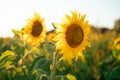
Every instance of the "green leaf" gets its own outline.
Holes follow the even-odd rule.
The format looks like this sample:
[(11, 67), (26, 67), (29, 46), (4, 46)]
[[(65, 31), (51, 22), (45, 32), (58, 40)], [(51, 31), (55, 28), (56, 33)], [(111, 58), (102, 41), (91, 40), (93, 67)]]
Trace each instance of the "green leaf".
[(56, 25), (55, 24), (57, 23), (52, 23), (52, 25), (54, 28), (55, 29), (56, 29)]
[(12, 29), (12, 32), (17, 35), (21, 35), (22, 33), (22, 32), (18, 30)]
[(55, 45), (51, 43), (46, 43), (42, 46), (44, 46), (44, 49), (46, 53), (53, 54), (55, 50)]
[(38, 57), (35, 59), (34, 60), (32, 64), (28, 71), (30, 72), (28, 73), (33, 73), (36, 69), (39, 74), (43, 73), (47, 75), (51, 74), (50, 73), (50, 67), (49, 67), (51, 63), (51, 60), (44, 57)]
[(9, 50), (8, 50), (3, 53), (2, 54), (0, 57), (0, 61), (1, 60), (7, 56), (14, 56), (15, 55), (14, 52), (13, 52)]
[(120, 50), (116, 49), (114, 49), (113, 52), (113, 57), (119, 60), (120, 60)]
[(102, 60), (106, 63), (109, 63), (113, 61), (113, 56), (111, 55), (107, 56)]
[(114, 80), (112, 79), (116, 80), (120, 79), (120, 75), (119, 77), (120, 71), (120, 67), (116, 67), (108, 71), (106, 76), (107, 80)]
[(70, 80), (76, 80), (76, 77), (75, 76), (71, 74), (67, 74), (67, 78)]
[(4, 67), (7, 67), (11, 65), (12, 61), (7, 61), (4, 65)]
[(15, 55), (14, 52), (13, 52), (9, 50), (8, 50), (3, 53), (2, 54), (0, 57), (0, 68), (7, 67), (11, 65), (13, 60), (15, 59)]

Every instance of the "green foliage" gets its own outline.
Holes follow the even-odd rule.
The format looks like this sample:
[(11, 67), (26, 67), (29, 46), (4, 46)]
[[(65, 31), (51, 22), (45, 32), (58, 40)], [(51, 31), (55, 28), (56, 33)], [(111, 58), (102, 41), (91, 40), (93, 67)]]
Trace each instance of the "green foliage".
[[(47, 41), (41, 44), (41, 46), (37, 47), (30, 47), (29, 45), (25, 45), (18, 35), (16, 34), (22, 34), (18, 31), (13, 30), (13, 31), (16, 35), (12, 38), (0, 38), (0, 80), (49, 80), (51, 73), (51, 67), (53, 59), (53, 54), (55, 51), (55, 47), (54, 43)], [(84, 59), (80, 58), (76, 61), (73, 58), (72, 62), (63, 61), (63, 60), (58, 63), (60, 64), (57, 65), (55, 77), (56, 80), (71, 80), (68, 78), (72, 78), (78, 80), (120, 80), (120, 75), (119, 77), (120, 71), (120, 50), (114, 48), (110, 48), (108, 47), (112, 47), (111, 44), (113, 45), (115, 37), (111, 36), (110, 38), (109, 36), (104, 34), (100, 34), (102, 37), (103, 38), (97, 36), (94, 38), (90, 38), (91, 46), (91, 48), (88, 48), (87, 46), (86, 50), (83, 51)], [(95, 34), (95, 33), (92, 33), (92, 35)], [(96, 33), (98, 36), (99, 34)], [(57, 56), (60, 57), (61, 55)], [(105, 33), (108, 34), (110, 33)]]

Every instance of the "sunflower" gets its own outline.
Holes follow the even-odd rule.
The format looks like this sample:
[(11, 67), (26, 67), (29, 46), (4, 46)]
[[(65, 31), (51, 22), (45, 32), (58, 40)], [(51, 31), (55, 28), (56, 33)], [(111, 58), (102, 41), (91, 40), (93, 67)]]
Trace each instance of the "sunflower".
[(54, 43), (53, 39), (56, 34), (54, 30), (47, 32), (47, 40), (50, 42)]
[(115, 48), (120, 50), (120, 38), (119, 36), (116, 40), (115, 38), (114, 44)]
[(89, 46), (90, 48), (90, 45), (88, 41), (88, 35), (90, 31), (90, 27), (88, 23), (88, 21), (84, 21), (85, 17), (85, 15), (82, 16), (81, 14), (76, 11), (71, 11), (72, 15), (73, 16), (65, 15), (65, 16), (62, 21), (64, 22), (60, 24), (58, 23), (55, 24), (56, 28), (56, 34), (57, 34), (53, 39), (55, 42), (56, 40), (56, 49), (60, 51), (61, 54), (63, 54), (63, 59), (69, 61), (71, 61), (74, 57), (77, 60), (79, 56), (83, 57), (82, 50), (84, 50), (86, 46)]
[(40, 17), (38, 13), (34, 13), (34, 17), (31, 18), (33, 19), (29, 19), (27, 24), (23, 29), (22, 31), (23, 35), (22, 37), (25, 43), (27, 43), (31, 45), (39, 46), (41, 41), (42, 42), (43, 42), (46, 36), (46, 28), (44, 23), (44, 19)]

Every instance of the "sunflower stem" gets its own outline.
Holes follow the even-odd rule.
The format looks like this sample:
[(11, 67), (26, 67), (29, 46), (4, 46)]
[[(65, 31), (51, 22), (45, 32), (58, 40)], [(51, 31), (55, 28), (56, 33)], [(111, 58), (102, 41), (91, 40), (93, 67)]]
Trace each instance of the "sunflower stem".
[(53, 60), (51, 68), (51, 71), (50, 80), (55, 80), (56, 70), (56, 69), (58, 62), (57, 63), (58, 57), (58, 51), (56, 51), (53, 55)]

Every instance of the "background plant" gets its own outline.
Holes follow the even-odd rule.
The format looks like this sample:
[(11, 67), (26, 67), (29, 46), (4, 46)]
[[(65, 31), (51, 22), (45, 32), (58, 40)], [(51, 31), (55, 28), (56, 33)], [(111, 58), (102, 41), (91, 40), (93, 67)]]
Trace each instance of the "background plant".
[[(103, 33), (102, 30), (102, 28), (97, 28), (93, 27), (91, 34), (89, 36), (90, 41), (91, 45), (91, 48), (87, 48), (83, 53), (85, 58), (84, 59), (80, 58), (76, 61), (73, 59), (71, 63), (69, 63), (65, 61), (62, 60), (58, 65), (56, 70), (57, 72), (56, 80), (70, 80), (71, 77), (71, 79), (82, 80), (120, 80), (120, 75), (119, 77), (120, 71), (120, 60), (119, 58), (120, 54), (120, 50), (115, 48), (114, 46), (114, 42), (116, 38), (120, 37), (119, 34), (116, 34), (116, 31), (112, 30), (108, 30)], [(40, 47), (31, 47), (28, 45), (23, 44), (23, 42), (20, 38), (19, 35), (19, 31), (15, 30), (13, 30), (13, 32), (15, 36), (11, 38), (0, 38), (0, 80), (48, 80), (48, 79), (50, 76), (50, 66), (52, 62), (52, 54), (53, 54), (55, 50), (55, 46), (50, 37), (43, 43), (42, 43)], [(54, 29), (53, 31), (47, 34), (47, 36), (48, 36), (54, 33)]]

